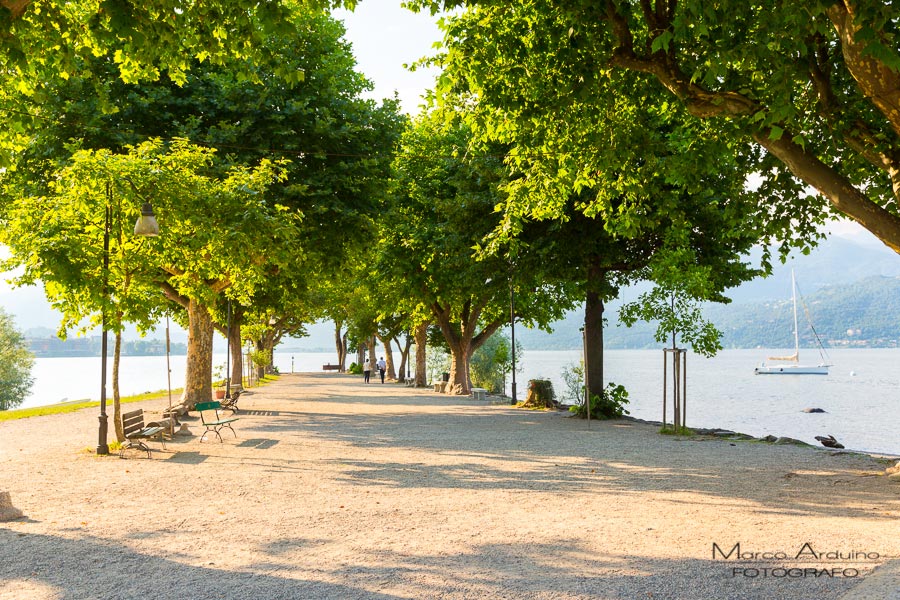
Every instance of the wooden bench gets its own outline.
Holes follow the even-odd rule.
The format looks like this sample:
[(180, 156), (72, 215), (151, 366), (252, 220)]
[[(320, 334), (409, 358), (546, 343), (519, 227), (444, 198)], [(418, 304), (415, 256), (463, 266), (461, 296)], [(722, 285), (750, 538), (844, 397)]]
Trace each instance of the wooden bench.
[(237, 403), (239, 398), (243, 392), (241, 389), (237, 391), (232, 391), (230, 397), (227, 397), (220, 401), (220, 408), (224, 409), (228, 409), (232, 411), (232, 413), (237, 413), (239, 410)]
[[(221, 403), (217, 401), (197, 403), (195, 408), (200, 414), (202, 424), (206, 429), (200, 439), (201, 443), (209, 432), (214, 432), (222, 443), (223, 441), (220, 431), (225, 428), (231, 429), (236, 438), (236, 433), (231, 425), (231, 423), (239, 419), (237, 417), (223, 418), (218, 414), (221, 407)], [(206, 419), (209, 414), (213, 414), (214, 418)]]
[(148, 458), (152, 458), (150, 447), (145, 444), (143, 440), (158, 437), (164, 450), (165, 446), (163, 438), (164, 428), (160, 426), (145, 426), (144, 422), (143, 409), (138, 409), (133, 411), (127, 412), (122, 415), (122, 422), (124, 435), (127, 439), (120, 448), (120, 457), (124, 458), (125, 450), (135, 447), (147, 452)]
[(341, 366), (337, 365), (326, 364), (321, 367), (325, 371), (330, 371), (334, 370), (339, 371)]

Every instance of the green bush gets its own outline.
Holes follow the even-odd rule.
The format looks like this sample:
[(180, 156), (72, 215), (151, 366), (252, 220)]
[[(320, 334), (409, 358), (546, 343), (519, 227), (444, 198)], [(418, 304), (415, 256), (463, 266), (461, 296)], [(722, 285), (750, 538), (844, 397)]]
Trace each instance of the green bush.
[(18, 407), (30, 392), (33, 382), (31, 374), (31, 368), (33, 364), (33, 357), (23, 336), (16, 327), (11, 316), (0, 308), (0, 383), (0, 412)]
[[(628, 392), (624, 386), (610, 382), (601, 396), (596, 395), (592, 395), (590, 401), (591, 419), (603, 420), (619, 418), (628, 413), (624, 406), (628, 403)], [(582, 418), (587, 418), (587, 413), (583, 400), (580, 404), (571, 407), (570, 411), (576, 413)]]
[[(474, 386), (484, 388), (493, 393), (504, 393), (506, 378), (512, 371), (512, 346), (509, 338), (500, 334), (494, 334), (480, 347), (474, 352), (470, 362), (470, 376)], [(517, 342), (516, 347), (517, 357), (521, 357), (522, 353), (521, 345)], [(520, 366), (516, 372), (522, 371)]]
[(578, 405), (584, 403), (584, 364), (582, 360), (579, 364), (573, 364), (563, 367), (562, 378), (565, 385), (565, 390), (560, 397), (564, 404)]
[(351, 363), (348, 369), (348, 373), (353, 374), (362, 374), (363, 372), (362, 366), (355, 362), (354, 362), (352, 363)]

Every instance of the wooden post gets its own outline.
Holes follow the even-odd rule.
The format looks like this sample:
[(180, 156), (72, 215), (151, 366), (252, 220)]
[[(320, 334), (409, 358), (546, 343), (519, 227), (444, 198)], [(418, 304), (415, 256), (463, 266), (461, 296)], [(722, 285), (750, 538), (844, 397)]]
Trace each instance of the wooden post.
[(677, 348), (673, 348), (673, 399), (674, 421), (675, 432), (677, 433), (680, 429), (681, 424), (680, 417), (681, 413), (680, 398), (680, 354)]
[(687, 386), (686, 388), (687, 371), (686, 367), (687, 355), (687, 350), (684, 350), (682, 358), (682, 366), (683, 370), (682, 375), (682, 426), (686, 428), (686, 394)]
[(666, 426), (667, 393), (667, 349), (663, 348), (663, 353), (663, 409), (662, 416), (663, 430)]

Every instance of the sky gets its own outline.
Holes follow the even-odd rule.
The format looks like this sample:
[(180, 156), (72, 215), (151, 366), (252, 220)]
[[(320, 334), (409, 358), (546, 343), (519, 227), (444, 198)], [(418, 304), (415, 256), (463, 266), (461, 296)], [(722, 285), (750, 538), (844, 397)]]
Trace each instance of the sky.
[(418, 113), (422, 94), (432, 87), (437, 71), (433, 69), (420, 69), (412, 73), (403, 66), (435, 53), (433, 44), (442, 38), (435, 18), (427, 12), (415, 13), (401, 7), (401, 0), (361, 0), (354, 12), (343, 10), (334, 11), (333, 15), (344, 22), (347, 31), (346, 38), (352, 45), (360, 71), (373, 81), (375, 88), (370, 96), (375, 99), (391, 98), (397, 92), (404, 112), (411, 114)]

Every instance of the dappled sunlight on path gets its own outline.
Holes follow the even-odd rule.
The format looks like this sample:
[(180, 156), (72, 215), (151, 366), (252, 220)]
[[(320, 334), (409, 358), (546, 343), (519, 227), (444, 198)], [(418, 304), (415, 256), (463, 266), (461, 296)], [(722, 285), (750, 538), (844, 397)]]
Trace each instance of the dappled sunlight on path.
[[(474, 598), (627, 598), (644, 597), (839, 598), (860, 580), (851, 578), (768, 580), (732, 576), (733, 561), (712, 558), (712, 544), (758, 551), (795, 550), (806, 541), (823, 550), (851, 548), (879, 553), (879, 559), (855, 564), (863, 576), (898, 550), (892, 527), (900, 513), (900, 486), (879, 475), (884, 466), (868, 457), (798, 447), (660, 436), (651, 425), (628, 421), (586, 423), (561, 413), (531, 411), (392, 384), (362, 384), (362, 378), (331, 374), (291, 374), (242, 398), (236, 438), (226, 433), (224, 442), (199, 442), (200, 420), (186, 420), (195, 437), (174, 439), (163, 452), (153, 441), (153, 458), (97, 458), (85, 450), (95, 438), (95, 411), (0, 423), (0, 490), (7, 489), (27, 518), (0, 525), (0, 598), (132, 598), (164, 589), (171, 598)], [(150, 418), (164, 407), (158, 401), (141, 404)]]

